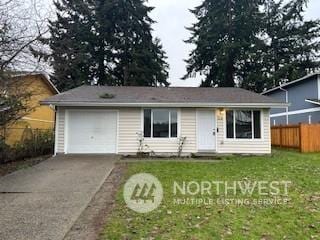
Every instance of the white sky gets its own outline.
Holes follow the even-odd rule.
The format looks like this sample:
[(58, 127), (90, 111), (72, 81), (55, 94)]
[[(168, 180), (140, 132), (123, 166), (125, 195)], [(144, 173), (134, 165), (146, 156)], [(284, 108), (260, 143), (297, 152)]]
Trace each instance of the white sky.
[[(193, 46), (189, 44), (186, 44), (182, 41), (185, 40), (190, 36), (189, 32), (184, 28), (190, 26), (195, 20), (194, 16), (187, 10), (193, 8), (201, 4), (202, 0), (149, 0), (149, 5), (156, 7), (151, 14), (151, 17), (158, 23), (154, 25), (154, 35), (160, 38), (167, 53), (170, 66), (170, 71), (169, 82), (171, 82), (172, 86), (199, 86), (201, 80), (198, 78), (192, 78), (185, 80), (180, 80), (186, 71), (184, 59), (188, 58), (188, 53), (192, 50)], [(310, 0), (306, 12), (307, 19), (311, 19), (320, 18), (320, 0)]]
[[(169, 81), (172, 86), (199, 86), (201, 80), (198, 78), (193, 78), (185, 80), (180, 80), (186, 71), (185, 67), (186, 65), (183, 59), (186, 59), (193, 46), (182, 41), (189, 38), (190, 34), (185, 28), (190, 26), (195, 20), (194, 16), (187, 9), (192, 9), (200, 4), (203, 0), (149, 0), (148, 4), (155, 7), (150, 16), (157, 22), (153, 27), (155, 36), (160, 38), (168, 57), (168, 61), (170, 65), (170, 72)], [(307, 19), (311, 19), (320, 18), (320, 0), (310, 0), (306, 12)], [(43, 0), (43, 1), (51, 4), (52, 0)]]

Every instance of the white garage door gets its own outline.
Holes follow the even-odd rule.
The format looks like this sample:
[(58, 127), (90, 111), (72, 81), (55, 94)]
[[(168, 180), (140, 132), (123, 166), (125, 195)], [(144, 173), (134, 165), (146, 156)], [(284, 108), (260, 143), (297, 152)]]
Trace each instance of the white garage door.
[(100, 110), (95, 111), (85, 110), (68, 110), (67, 135), (67, 153), (116, 153), (117, 133), (117, 112), (113, 112)]

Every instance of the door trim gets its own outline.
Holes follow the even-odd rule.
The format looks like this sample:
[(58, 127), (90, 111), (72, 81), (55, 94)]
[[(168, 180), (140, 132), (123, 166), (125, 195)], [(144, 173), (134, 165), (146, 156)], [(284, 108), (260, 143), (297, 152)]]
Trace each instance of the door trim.
[(118, 154), (119, 133), (119, 110), (117, 109), (65, 109), (65, 114), (64, 133), (64, 152), (65, 154), (69, 154), (68, 151), (68, 133), (69, 129), (68, 127), (70, 118), (69, 117), (69, 113), (72, 112), (111, 112), (116, 113), (116, 139), (115, 154)]
[[(201, 109), (196, 109), (196, 144), (197, 152), (211, 152), (216, 153), (218, 148), (218, 134), (219, 134), (217, 130), (217, 113), (216, 109), (209, 109), (203, 108)], [(214, 126), (216, 130), (215, 141), (215, 148), (211, 150), (203, 150), (199, 148), (199, 133), (198, 128), (199, 116), (199, 112), (200, 112), (202, 111), (213, 112), (211, 113), (215, 116), (213, 117), (215, 120), (215, 124)]]

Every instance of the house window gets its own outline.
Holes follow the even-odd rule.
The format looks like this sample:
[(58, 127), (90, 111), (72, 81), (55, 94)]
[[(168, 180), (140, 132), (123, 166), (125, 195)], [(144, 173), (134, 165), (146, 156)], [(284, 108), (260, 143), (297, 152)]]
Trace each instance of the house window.
[(151, 137), (151, 109), (145, 109), (144, 112), (144, 137)]
[(261, 112), (259, 111), (253, 111), (253, 115), (254, 129), (254, 138), (256, 139), (260, 139), (261, 137)]
[(178, 131), (177, 124), (177, 111), (172, 111), (170, 112), (170, 116), (171, 132), (171, 137), (177, 137), (177, 129)]
[(252, 112), (250, 111), (235, 111), (235, 120), (236, 138), (239, 139), (251, 139), (252, 137)]
[(234, 138), (234, 118), (233, 116), (234, 112), (232, 111), (228, 111), (226, 112), (227, 118), (227, 123), (226, 121), (227, 127), (227, 138)]
[(226, 137), (229, 139), (260, 139), (261, 137), (261, 112), (259, 111), (241, 110), (229, 110), (227, 111), (226, 112)]
[(178, 133), (177, 134), (178, 128), (178, 121), (177, 111), (175, 110), (163, 109), (144, 109), (144, 137), (153, 138), (176, 138)]

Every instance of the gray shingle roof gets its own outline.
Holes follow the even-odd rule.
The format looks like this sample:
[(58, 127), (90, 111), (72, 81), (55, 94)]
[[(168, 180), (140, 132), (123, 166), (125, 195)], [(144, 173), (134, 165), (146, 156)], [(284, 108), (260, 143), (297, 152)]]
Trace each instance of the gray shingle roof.
[[(59, 106), (76, 106), (113, 105), (127, 105), (156, 104), (164, 104), (168, 103), (181, 105), (184, 104), (188, 105), (193, 104), (197, 105), (204, 104), (240, 104), (244, 105), (257, 104), (274, 106), (272, 105), (281, 105), (285, 104), (272, 98), (255, 93), (239, 88), (202, 88), (180, 87), (165, 88), (163, 87), (156, 88), (152, 87), (120, 87), (98, 86), (81, 86), (81, 87), (53, 96), (41, 102), (43, 104), (51, 104)], [(111, 98), (106, 98), (100, 97), (106, 94), (112, 96)]]

